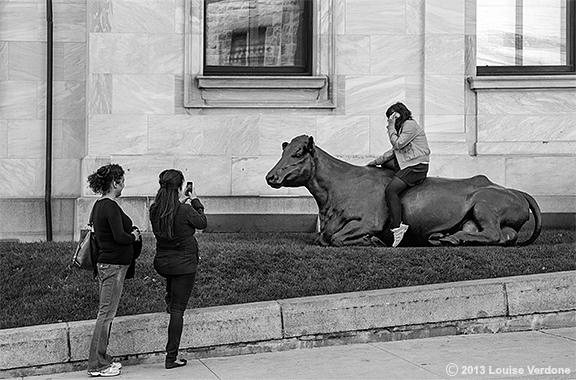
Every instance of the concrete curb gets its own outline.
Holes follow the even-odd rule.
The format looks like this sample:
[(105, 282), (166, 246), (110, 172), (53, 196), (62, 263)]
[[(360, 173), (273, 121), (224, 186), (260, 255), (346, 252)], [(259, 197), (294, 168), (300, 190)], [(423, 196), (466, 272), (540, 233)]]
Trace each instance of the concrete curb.
[[(552, 273), (469, 281), (309, 297), (187, 310), (181, 348), (196, 356), (219, 356), (356, 342), (382, 341), (464, 333), (514, 331), (558, 327), (576, 327), (576, 271)], [(82, 321), (0, 330), (0, 377), (26, 375), (80, 369), (85, 363), (94, 320)], [(115, 318), (109, 350), (111, 354), (135, 361), (163, 357), (168, 319), (166, 313), (153, 313)]]

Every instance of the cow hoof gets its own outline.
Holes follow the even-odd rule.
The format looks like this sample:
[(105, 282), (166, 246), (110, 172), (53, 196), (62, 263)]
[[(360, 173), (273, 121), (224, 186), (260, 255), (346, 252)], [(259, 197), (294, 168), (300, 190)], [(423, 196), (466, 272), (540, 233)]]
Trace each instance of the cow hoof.
[(439, 240), (442, 245), (447, 246), (456, 246), (460, 244), (458, 240), (455, 238), (451, 236), (447, 236), (440, 239)]
[(445, 236), (443, 233), (435, 233), (431, 235), (430, 235), (428, 239), (429, 243), (434, 246), (439, 246), (442, 244), (440, 240), (441, 239)]
[(382, 240), (375, 236), (371, 236), (370, 239), (371, 242), (373, 246), (378, 247), (387, 247), (387, 246)]

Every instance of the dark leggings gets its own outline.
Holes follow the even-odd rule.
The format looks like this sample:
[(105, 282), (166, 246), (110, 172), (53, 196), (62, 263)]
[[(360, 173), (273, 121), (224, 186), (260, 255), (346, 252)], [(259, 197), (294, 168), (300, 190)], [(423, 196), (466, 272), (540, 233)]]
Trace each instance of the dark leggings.
[[(391, 229), (399, 227), (402, 220), (402, 205), (400, 199), (399, 194), (409, 186), (405, 182), (397, 177), (393, 177), (390, 183), (386, 186), (385, 192), (386, 202), (390, 213), (391, 221), (390, 227)], [(395, 166), (393, 161), (388, 161), (382, 166), (389, 169), (396, 170)]]
[(195, 273), (176, 276), (166, 276), (166, 299), (170, 312), (170, 320), (168, 328), (168, 341), (166, 347), (167, 356), (166, 357), (166, 362), (172, 362), (176, 361), (180, 344), (183, 327), (183, 315), (188, 303), (195, 281)]

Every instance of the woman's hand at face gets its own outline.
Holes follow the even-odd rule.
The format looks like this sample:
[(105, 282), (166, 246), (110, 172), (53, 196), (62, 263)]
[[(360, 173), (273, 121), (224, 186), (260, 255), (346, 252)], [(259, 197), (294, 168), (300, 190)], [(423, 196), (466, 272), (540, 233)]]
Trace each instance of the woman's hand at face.
[(395, 112), (391, 114), (388, 120), (390, 121), (388, 122), (395, 122), (400, 116), (401, 115), (397, 112)]

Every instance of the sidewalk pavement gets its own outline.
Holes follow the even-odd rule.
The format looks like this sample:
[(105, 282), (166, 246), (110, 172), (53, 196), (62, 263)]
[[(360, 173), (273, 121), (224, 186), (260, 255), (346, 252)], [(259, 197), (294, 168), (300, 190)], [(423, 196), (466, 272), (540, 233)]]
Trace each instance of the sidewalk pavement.
[[(134, 365), (125, 365), (117, 379), (192, 379), (196, 380), (243, 379), (464, 379), (576, 379), (576, 327), (536, 331), (449, 336), (388, 342), (345, 345), (226, 357), (217, 357), (202, 359), (191, 359), (185, 367), (168, 370), (164, 369), (163, 362)], [(23, 379), (90, 379), (85, 371), (27, 377)], [(181, 357), (186, 358), (185, 352)]]

